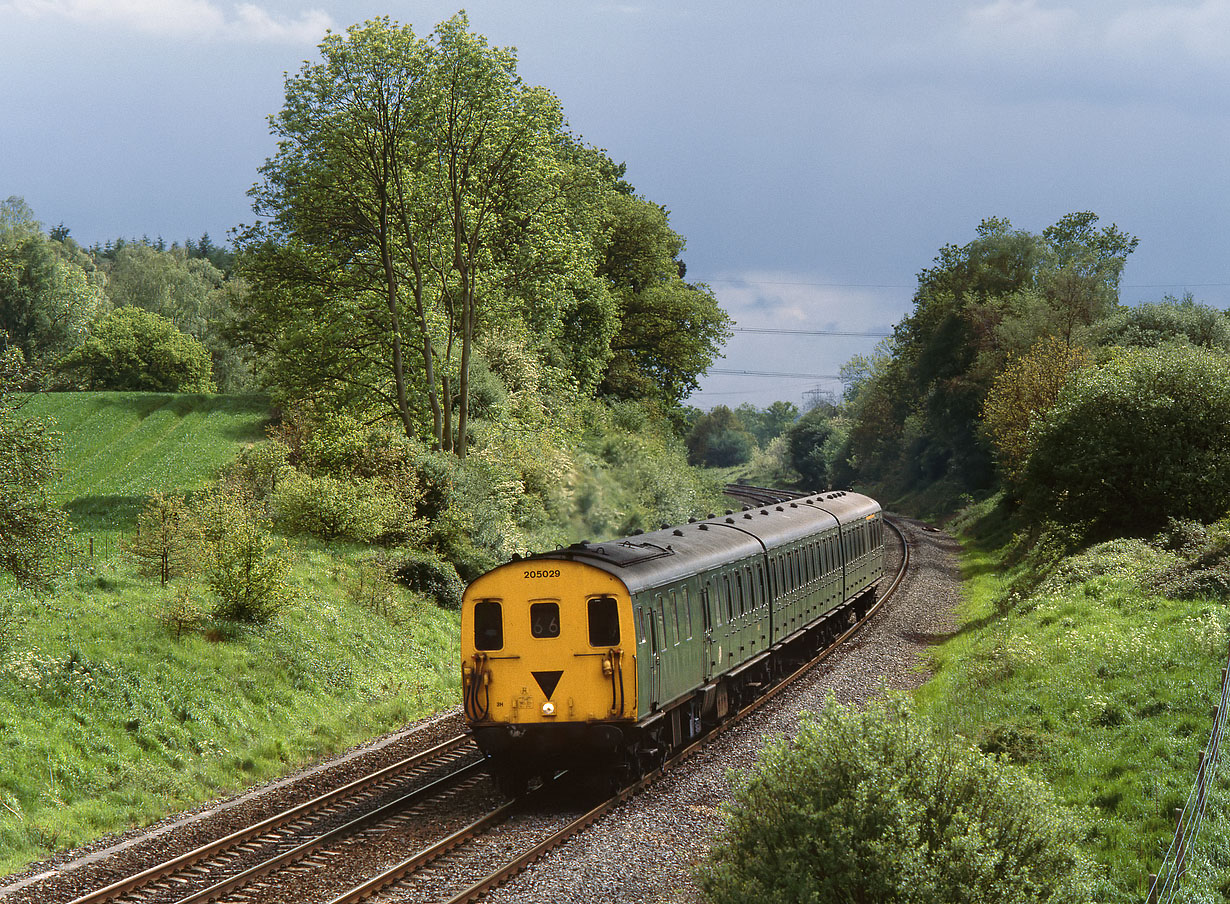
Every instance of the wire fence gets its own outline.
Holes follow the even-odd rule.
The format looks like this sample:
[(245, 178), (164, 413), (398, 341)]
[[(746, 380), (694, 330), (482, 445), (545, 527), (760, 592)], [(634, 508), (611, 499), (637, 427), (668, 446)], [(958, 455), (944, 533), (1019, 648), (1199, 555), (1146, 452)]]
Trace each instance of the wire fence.
[(1221, 691), (1208, 741), (1198, 756), (1196, 776), (1184, 807), (1175, 809), (1176, 830), (1170, 847), (1157, 874), (1150, 874), (1146, 904), (1168, 904), (1175, 901), (1180, 889), (1180, 884), (1188, 869), (1188, 855), (1196, 848), (1203, 825), (1209, 790), (1214, 781), (1220, 760), (1220, 750), (1230, 709), (1230, 688), (1227, 668), (1222, 668)]

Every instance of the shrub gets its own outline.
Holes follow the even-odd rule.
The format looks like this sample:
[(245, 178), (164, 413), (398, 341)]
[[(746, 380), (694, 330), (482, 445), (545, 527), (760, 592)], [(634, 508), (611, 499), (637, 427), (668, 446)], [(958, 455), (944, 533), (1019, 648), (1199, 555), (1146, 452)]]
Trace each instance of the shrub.
[(360, 542), (371, 542), (402, 522), (409, 521), (413, 513), (402, 501), (373, 480), (347, 480), (324, 475), (312, 477), (293, 470), (287, 470), (273, 491), (271, 508), (275, 522), (288, 533), (307, 534), (325, 540), (348, 539)]
[(170, 321), (157, 314), (134, 307), (120, 307), (93, 324), (89, 338), (60, 362), (58, 370), (74, 383), (89, 390), (176, 392), (211, 392), (215, 389), (211, 379), (211, 357), (208, 350), (197, 340), (181, 331)]
[(443, 608), (460, 610), (464, 585), (454, 566), (428, 551), (412, 550), (401, 554), (392, 564), (393, 575), (396, 580), (408, 587), (435, 599)]
[(804, 723), (794, 744), (782, 741), (769, 748), (756, 772), (737, 789), (724, 832), (701, 869), (699, 882), (715, 904), (745, 904), (750, 901), (860, 901), (953, 904), (990, 901), (1051, 902), (1088, 900), (1088, 868), (1075, 852), (1079, 829), (1046, 789), (1016, 768), (951, 739), (943, 740), (901, 700), (871, 705), (863, 713), (830, 701), (815, 720)]
[(172, 579), (192, 571), (194, 564), (198, 541), (194, 522), (182, 496), (154, 492), (150, 494), (142, 511), (138, 517), (136, 534), (124, 544), (125, 554), (134, 561), (142, 574), (158, 576), (163, 587)]
[(194, 510), (202, 538), (201, 577), (217, 599), (212, 613), (215, 619), (261, 625), (271, 620), (289, 601), (289, 563), (284, 541), (278, 541), (267, 533), (265, 526), (244, 504), (223, 486), (198, 502)]
[(1144, 536), (1164, 528), (1168, 517), (1213, 521), (1230, 507), (1230, 356), (1191, 347), (1183, 348), (1118, 350), (1107, 364), (1078, 371), (1061, 393), (1057, 403), (1036, 426), (1024, 472), (1023, 499), (1039, 520), (1049, 517), (1064, 523), (1089, 522), (1094, 538), (1117, 535)]

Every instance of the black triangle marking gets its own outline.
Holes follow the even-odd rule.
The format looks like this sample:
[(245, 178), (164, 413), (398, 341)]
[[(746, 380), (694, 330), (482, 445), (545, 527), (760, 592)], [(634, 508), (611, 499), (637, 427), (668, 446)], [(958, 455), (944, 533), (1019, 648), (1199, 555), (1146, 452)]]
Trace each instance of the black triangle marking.
[(562, 675), (562, 670), (560, 671), (536, 671), (530, 672), (536, 681), (548, 700), (550, 700), (557, 686)]

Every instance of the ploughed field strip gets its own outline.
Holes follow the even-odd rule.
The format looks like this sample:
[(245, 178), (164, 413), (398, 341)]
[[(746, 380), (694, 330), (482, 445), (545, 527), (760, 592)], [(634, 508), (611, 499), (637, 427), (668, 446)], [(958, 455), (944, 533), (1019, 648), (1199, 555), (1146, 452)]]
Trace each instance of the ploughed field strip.
[[(788, 645), (750, 690), (731, 699), (721, 718), (698, 726), (631, 775), (628, 769), (551, 764), (507, 795), (509, 762), (476, 747), (472, 733), (438, 732), (431, 747), (272, 816), (266, 816), (190, 851), (171, 840), (165, 862), (118, 878), (96, 868), (89, 892), (65, 895), (66, 883), (28, 884), (12, 900), (99, 904), (104, 901), (192, 904), (208, 901), (266, 902), (453, 901), (476, 900), (632, 796), (762, 704), (826, 656), (868, 621), (890, 596), (909, 566), (909, 551), (902, 533), (885, 520), (901, 546), (888, 557), (901, 565), (889, 588), (887, 576), (823, 613), (823, 644), (808, 640), (805, 657)], [(737, 488), (755, 506), (772, 506), (786, 499), (761, 488)]]

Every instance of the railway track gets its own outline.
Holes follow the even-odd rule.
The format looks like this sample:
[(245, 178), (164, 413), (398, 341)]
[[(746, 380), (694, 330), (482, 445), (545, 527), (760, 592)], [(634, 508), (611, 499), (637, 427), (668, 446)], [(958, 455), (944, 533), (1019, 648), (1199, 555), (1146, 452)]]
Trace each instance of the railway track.
[(467, 736), (459, 735), (423, 752), (406, 758), (320, 796), (113, 883), (75, 898), (70, 904), (97, 904), (132, 901), (185, 904), (217, 900), (230, 892), (248, 886), (279, 869), (303, 861), (333, 841), (408, 810), (419, 801), (446, 793), (450, 788), (483, 775), (482, 755)]
[[(202, 904), (207, 901), (316, 902), (335, 904), (379, 900), (472, 901), (503, 883), (650, 784), (758, 708), (828, 656), (869, 621), (892, 596), (909, 568), (910, 549), (899, 527), (885, 519), (901, 543), (900, 566), (893, 580), (866, 612), (856, 612), (851, 603), (829, 616), (841, 620), (844, 629), (833, 643), (812, 660), (782, 676), (766, 693), (707, 735), (675, 754), (665, 764), (613, 795), (597, 795), (564, 774), (523, 799), (492, 805), (497, 794), (483, 772), (481, 755), (465, 735), (457, 737), (336, 790), (145, 871), (75, 899), (72, 904), (139, 901), (148, 904)], [(763, 506), (795, 497), (763, 488), (736, 486), (734, 497)]]

